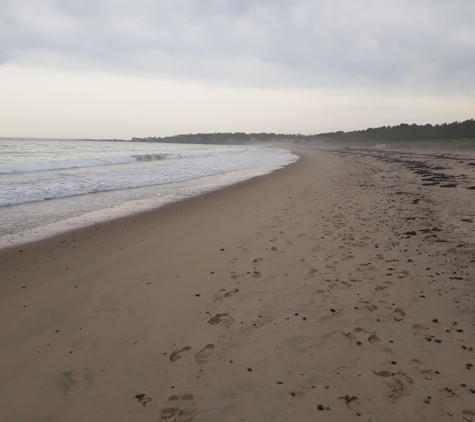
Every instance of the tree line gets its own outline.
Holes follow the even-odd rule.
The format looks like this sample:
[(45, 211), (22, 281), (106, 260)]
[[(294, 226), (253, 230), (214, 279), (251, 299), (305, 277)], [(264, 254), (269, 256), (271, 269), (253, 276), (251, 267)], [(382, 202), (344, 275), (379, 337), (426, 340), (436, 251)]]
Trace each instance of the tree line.
[(257, 143), (322, 142), (326, 143), (339, 142), (376, 142), (380, 143), (389, 142), (408, 142), (446, 140), (469, 138), (475, 138), (475, 119), (465, 121), (433, 125), (429, 124), (422, 125), (402, 123), (396, 126), (385, 126), (363, 130), (346, 132), (342, 131), (323, 133), (312, 135), (290, 134), (260, 133), (252, 133), (248, 134), (240, 132), (234, 133), (211, 133), (185, 134), (163, 137), (132, 138), (132, 141), (170, 143), (211, 144), (248, 144)]

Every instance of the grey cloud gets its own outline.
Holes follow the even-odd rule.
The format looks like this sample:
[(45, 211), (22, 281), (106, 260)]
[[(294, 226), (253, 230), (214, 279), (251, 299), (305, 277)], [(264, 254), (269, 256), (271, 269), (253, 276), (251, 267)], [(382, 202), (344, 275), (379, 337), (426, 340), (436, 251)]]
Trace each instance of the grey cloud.
[(3, 0), (0, 10), (0, 56), (12, 60), (29, 61), (33, 64), (50, 65), (52, 55), (66, 65), (70, 62), (91, 69), (99, 68), (142, 75), (184, 79), (229, 86), (282, 88), (287, 87), (345, 87), (398, 89), (461, 93), (474, 92), (473, 81), (475, 74), (475, 5), (473, 0), (442, 1), (438, 0), (359, 0), (306, 1), (272, 0), (133, 1), (81, 0), (15, 0)]

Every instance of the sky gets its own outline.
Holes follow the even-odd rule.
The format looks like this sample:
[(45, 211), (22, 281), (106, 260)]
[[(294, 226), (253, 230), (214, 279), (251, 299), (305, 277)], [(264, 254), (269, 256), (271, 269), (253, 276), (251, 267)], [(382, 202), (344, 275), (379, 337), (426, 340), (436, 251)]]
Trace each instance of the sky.
[(133, 137), (164, 136), (184, 133), (225, 132), (263, 132), (311, 134), (342, 130), (347, 131), (402, 123), (435, 124), (475, 118), (475, 0), (469, 0), (170, 0), (0, 0), (0, 137), (103, 138), (129, 139)]

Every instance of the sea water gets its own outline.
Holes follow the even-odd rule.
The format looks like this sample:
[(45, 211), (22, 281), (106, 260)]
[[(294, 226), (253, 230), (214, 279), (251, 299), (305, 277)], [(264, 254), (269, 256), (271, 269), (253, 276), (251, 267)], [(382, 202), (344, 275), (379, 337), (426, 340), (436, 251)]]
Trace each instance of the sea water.
[(283, 149), (257, 146), (169, 144), (142, 142), (66, 140), (36, 140), (2, 139), (0, 143), (0, 247), (6, 246), (49, 236), (61, 231), (142, 210), (149, 209), (188, 197), (197, 195), (262, 174), (268, 173), (296, 160), (296, 156)]

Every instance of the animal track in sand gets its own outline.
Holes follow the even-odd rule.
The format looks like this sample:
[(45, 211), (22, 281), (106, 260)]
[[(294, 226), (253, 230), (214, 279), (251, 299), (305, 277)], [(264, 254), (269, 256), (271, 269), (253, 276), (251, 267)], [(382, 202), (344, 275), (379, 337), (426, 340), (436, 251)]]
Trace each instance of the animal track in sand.
[(208, 321), (210, 325), (214, 325), (218, 324), (222, 322), (224, 326), (228, 328), (233, 324), (235, 320), (227, 313), (223, 313), (221, 314), (217, 314), (213, 316), (211, 316), (209, 321)]
[(278, 248), (274, 246), (271, 248), (271, 250), (276, 251), (278, 250)]
[(253, 271), (252, 276), (252, 277), (256, 278), (260, 278), (261, 277), (261, 273), (257, 271)]
[(189, 422), (193, 420), (197, 413), (197, 410), (193, 394), (186, 394), (179, 396), (175, 395), (169, 397), (165, 407), (160, 410), (160, 420), (167, 420), (171, 418), (176, 416), (175, 420), (182, 422)]
[(199, 352), (195, 355), (195, 359), (198, 364), (202, 364), (207, 362), (208, 358), (215, 346), (214, 344), (208, 344)]
[(253, 260), (253, 263), (257, 263), (262, 261), (264, 259), (262, 258), (257, 258)]
[(400, 321), (408, 314), (401, 308), (396, 308), (392, 313), (392, 315), (395, 321)]
[(187, 346), (179, 350), (172, 352), (172, 354), (170, 355), (170, 359), (173, 363), (174, 362), (182, 358), (192, 347), (191, 346)]
[(231, 272), (230, 275), (230, 277), (234, 280), (238, 279), (241, 276), (235, 272)]

